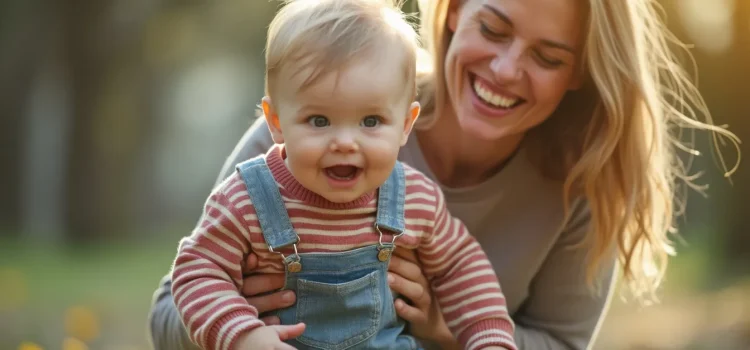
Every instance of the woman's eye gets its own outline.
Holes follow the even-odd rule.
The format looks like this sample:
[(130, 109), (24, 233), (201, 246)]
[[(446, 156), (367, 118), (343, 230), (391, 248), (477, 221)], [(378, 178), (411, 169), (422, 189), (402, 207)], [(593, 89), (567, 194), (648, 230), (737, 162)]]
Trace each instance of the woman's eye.
[(367, 116), (362, 120), (361, 125), (365, 127), (370, 128), (378, 126), (380, 123), (380, 118), (377, 116)]
[(314, 115), (309, 117), (308, 116), (307, 122), (312, 126), (320, 128), (325, 127), (330, 125), (329, 119), (324, 116), (318, 115)]
[(537, 53), (537, 58), (541, 61), (542, 65), (543, 65), (550, 68), (555, 68), (562, 65), (564, 62), (558, 59), (551, 58), (544, 55), (540, 53)]
[(492, 29), (485, 23), (481, 23), (480, 26), (480, 30), (482, 34), (486, 37), (491, 40), (502, 40), (508, 38), (508, 34), (502, 33)]

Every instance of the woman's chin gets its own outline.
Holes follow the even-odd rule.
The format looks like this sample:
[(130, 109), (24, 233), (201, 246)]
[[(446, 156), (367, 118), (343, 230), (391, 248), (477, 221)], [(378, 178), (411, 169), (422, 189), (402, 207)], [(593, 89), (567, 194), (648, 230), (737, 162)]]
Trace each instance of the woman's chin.
[(508, 127), (495, 125), (484, 120), (480, 117), (465, 117), (458, 120), (463, 133), (479, 140), (486, 141), (496, 141), (510, 135)]

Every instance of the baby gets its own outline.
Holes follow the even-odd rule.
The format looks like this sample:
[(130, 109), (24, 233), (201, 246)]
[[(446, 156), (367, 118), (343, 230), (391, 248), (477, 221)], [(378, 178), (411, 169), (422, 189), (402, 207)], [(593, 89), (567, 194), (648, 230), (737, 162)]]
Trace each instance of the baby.
[[(512, 324), (498, 280), (483, 250), (460, 221), (448, 213), (440, 187), (418, 171), (397, 161), (399, 149), (404, 145), (421, 108), (416, 98), (417, 35), (394, 3), (383, 0), (299, 0), (289, 2), (280, 10), (270, 25), (266, 50), (266, 94), (261, 103), (275, 145), (265, 154), (237, 165), (237, 171), (213, 190), (206, 203), (202, 221), (190, 236), (181, 240), (172, 275), (172, 290), (178, 310), (192, 340), (204, 349), (280, 349), (293, 347), (303, 349), (418, 349), (416, 340), (405, 331), (405, 322), (397, 317), (386, 277), (393, 249), (415, 249), (449, 328), (465, 349), (515, 349)], [(297, 304), (277, 312), (283, 326), (266, 326), (259, 318), (258, 311), (241, 296), (242, 262), (251, 251), (259, 257), (259, 273), (285, 273), (285, 288), (296, 291)]]

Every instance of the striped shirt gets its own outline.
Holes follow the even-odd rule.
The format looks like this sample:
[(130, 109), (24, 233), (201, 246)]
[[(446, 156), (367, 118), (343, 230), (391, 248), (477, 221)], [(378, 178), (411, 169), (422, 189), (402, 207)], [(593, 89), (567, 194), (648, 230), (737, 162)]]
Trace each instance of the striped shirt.
[[(236, 172), (215, 188), (207, 201), (201, 222), (189, 237), (182, 239), (172, 273), (172, 291), (175, 302), (192, 341), (206, 349), (231, 349), (240, 335), (265, 324), (258, 317), (258, 311), (240, 295), (243, 277), (241, 269), (245, 257), (252, 251), (259, 257), (259, 273), (284, 273), (284, 266), (279, 255), (270, 252), (264, 241), (253, 205), (241, 176)], [(399, 249), (415, 249), (448, 326), (465, 349), (478, 349), (493, 345), (516, 349), (513, 339), (513, 324), (507, 312), (505, 300), (495, 273), (484, 252), (460, 220), (451, 216), (447, 210), (442, 192), (436, 184), (421, 173), (404, 164), (406, 184), (405, 209), (406, 231), (395, 241)], [(378, 197), (372, 192), (350, 203), (333, 203), (303, 187), (292, 175), (284, 164), (282, 147), (276, 145), (266, 154), (266, 161), (276, 181), (294, 228), (300, 238), (298, 249), (299, 253), (345, 251), (379, 243), (379, 236), (374, 228)]]

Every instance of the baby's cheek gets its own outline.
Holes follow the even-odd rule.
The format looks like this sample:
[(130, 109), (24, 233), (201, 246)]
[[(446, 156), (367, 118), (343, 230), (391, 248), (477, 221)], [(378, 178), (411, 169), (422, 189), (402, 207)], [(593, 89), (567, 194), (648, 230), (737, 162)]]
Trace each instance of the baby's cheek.
[(401, 139), (400, 135), (394, 134), (390, 135), (384, 135), (381, 139), (374, 140), (373, 149), (374, 153), (373, 157), (377, 157), (378, 162), (387, 163), (393, 162), (397, 158), (400, 148), (400, 143)]
[(397, 159), (398, 155), (399, 148), (388, 145), (387, 147), (383, 147), (373, 148), (368, 157), (368, 164), (372, 171), (378, 171), (384, 173), (386, 178), (390, 174)]
[(301, 172), (308, 171), (312, 168), (316, 168), (320, 158), (321, 152), (318, 151), (313, 147), (304, 141), (298, 141), (300, 140), (294, 142), (294, 146), (287, 145), (286, 151), (287, 157), (287, 164), (296, 172)]
[(328, 145), (319, 138), (311, 137), (303, 135), (294, 135), (289, 137), (286, 143), (286, 148), (288, 149), (288, 153), (302, 154), (307, 155), (318, 154), (323, 152)]

